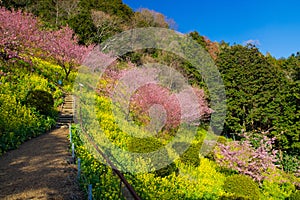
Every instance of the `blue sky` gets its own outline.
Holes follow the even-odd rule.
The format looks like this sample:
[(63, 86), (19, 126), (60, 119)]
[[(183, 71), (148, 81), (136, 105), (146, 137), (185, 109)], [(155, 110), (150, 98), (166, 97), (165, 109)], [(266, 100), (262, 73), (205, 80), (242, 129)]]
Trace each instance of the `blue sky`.
[(213, 41), (224, 41), (233, 44), (243, 44), (247, 41), (251, 41), (255, 42), (262, 53), (270, 52), (275, 58), (286, 57), (300, 50), (300, 0), (250, 0), (161, 0), (123, 0), (123, 2), (135, 10), (141, 8), (146, 8), (160, 12), (169, 18), (174, 19), (177, 24), (179, 32), (186, 33), (196, 30), (202, 35), (206, 36)]

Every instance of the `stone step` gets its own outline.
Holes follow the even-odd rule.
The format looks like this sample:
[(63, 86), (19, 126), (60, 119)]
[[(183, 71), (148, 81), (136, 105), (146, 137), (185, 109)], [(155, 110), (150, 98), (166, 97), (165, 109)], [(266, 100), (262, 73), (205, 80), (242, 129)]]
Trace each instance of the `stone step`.
[(64, 112), (60, 112), (60, 116), (69, 115), (73, 115), (73, 111), (62, 111)]
[(68, 105), (64, 104), (66, 105), (63, 105), (63, 108), (69, 108), (69, 109), (73, 108), (73, 105), (72, 104)]
[(73, 104), (63, 104), (63, 107), (73, 107)]
[(73, 103), (73, 101), (64, 101), (65, 105), (67, 103)]
[(74, 110), (71, 108), (63, 108), (63, 110), (68, 111)]
[(60, 113), (60, 114), (73, 113), (74, 113), (73, 110), (62, 110)]
[(64, 110), (69, 110), (67, 111), (72, 110), (74, 109), (70, 107), (68, 107), (66, 109), (66, 107), (61, 108)]
[(69, 116), (71, 115), (67, 116), (63, 116), (59, 117), (58, 121), (61, 120), (73, 120), (73, 116)]
[(63, 113), (65, 114), (60, 114), (59, 116), (59, 120), (61, 118), (73, 118), (73, 114), (67, 113)]
[(67, 111), (68, 112), (73, 111), (73, 109), (69, 108), (63, 108), (63, 111)]
[(56, 125), (56, 128), (64, 127), (68, 127), (69, 125), (69, 123), (62, 123), (58, 122)]
[(65, 101), (64, 104), (73, 104), (73, 101)]
[(62, 110), (61, 113), (73, 113), (73, 110), (71, 109), (67, 110)]
[(63, 103), (62, 109), (59, 115), (59, 119), (57, 121), (57, 125), (58, 127), (66, 125), (74, 122), (73, 115), (73, 97), (71, 96), (66, 96), (64, 100), (64, 105)]
[(73, 123), (74, 122), (73, 118), (69, 119), (59, 119), (57, 123)]
[(73, 106), (73, 104), (67, 104), (69, 105), (65, 104), (64, 103), (63, 108), (67, 108), (71, 109)]
[(59, 119), (60, 118), (73, 117), (73, 113), (60, 113), (59, 115)]

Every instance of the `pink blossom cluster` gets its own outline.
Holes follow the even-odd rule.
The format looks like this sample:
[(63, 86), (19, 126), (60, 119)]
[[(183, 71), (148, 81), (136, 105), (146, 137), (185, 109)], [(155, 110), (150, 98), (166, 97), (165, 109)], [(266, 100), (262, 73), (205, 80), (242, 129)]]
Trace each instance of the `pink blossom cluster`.
[(201, 119), (202, 120), (207, 120), (213, 112), (213, 111), (209, 106), (207, 101), (203, 90), (195, 87), (191, 87), (180, 91), (180, 92), (176, 94), (176, 95), (180, 102), (182, 111), (181, 115), (181, 119), (183, 123), (184, 122), (191, 124), (199, 125)]
[[(266, 178), (276, 167), (275, 162), (277, 162), (277, 150), (273, 149), (275, 138), (271, 138), (267, 137), (267, 133), (264, 132), (260, 135), (258, 143), (258, 147), (254, 147), (251, 142), (250, 134), (243, 134), (245, 140), (241, 141), (237, 141), (229, 142), (225, 144), (218, 143), (214, 153), (216, 161), (220, 166), (238, 171), (240, 173), (251, 176), (256, 181), (260, 182)], [(254, 138), (254, 140), (258, 140), (258, 138)]]
[(40, 35), (39, 36), (40, 31), (38, 28), (38, 21), (35, 17), (30, 14), (26, 13), (22, 13), (21, 11), (9, 11), (1, 7), (0, 10), (0, 46), (2, 53), (4, 53), (6, 59), (10, 59), (15, 57), (19, 57), (23, 56), (22, 54), (26, 53), (30, 55), (29, 46), (34, 45), (39, 41)]
[[(159, 105), (163, 106), (164, 110), (165, 110), (167, 115), (165, 128), (163, 129), (168, 130), (178, 127), (181, 121), (181, 109), (180, 104), (175, 94), (173, 94), (166, 88), (157, 84), (149, 83), (139, 88), (134, 94), (131, 98), (131, 110), (138, 116), (145, 116), (149, 115), (148, 112), (150, 108), (154, 105)], [(144, 123), (148, 123), (145, 120)]]
[(87, 47), (82, 45), (78, 45), (78, 39), (71, 28), (67, 27), (62, 27), (64, 28), (54, 31), (44, 31), (43, 37), (45, 37), (45, 39), (39, 46), (41, 49), (48, 53), (48, 55), (52, 57), (57, 60), (63, 65), (66, 63), (73, 64), (77, 65), (82, 63), (84, 60), (86, 55), (92, 50), (93, 46), (91, 45)]

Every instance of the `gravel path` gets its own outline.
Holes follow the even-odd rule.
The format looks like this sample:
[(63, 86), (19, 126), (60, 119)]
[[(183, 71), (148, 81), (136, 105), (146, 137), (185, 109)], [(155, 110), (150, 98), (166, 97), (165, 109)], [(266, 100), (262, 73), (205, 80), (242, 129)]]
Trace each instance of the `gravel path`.
[(15, 199), (81, 199), (85, 199), (76, 181), (76, 166), (69, 163), (71, 156), (69, 149), (69, 142), (67, 138), (68, 132), (68, 128), (61, 127), (31, 140), (21, 145), (18, 149), (9, 152), (0, 157), (0, 199), (14, 200)]

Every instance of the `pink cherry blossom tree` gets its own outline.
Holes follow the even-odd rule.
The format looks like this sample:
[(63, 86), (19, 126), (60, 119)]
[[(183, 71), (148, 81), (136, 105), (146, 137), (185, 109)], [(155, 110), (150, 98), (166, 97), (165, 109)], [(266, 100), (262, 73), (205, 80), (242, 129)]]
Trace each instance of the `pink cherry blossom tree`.
[(67, 80), (70, 73), (74, 68), (82, 63), (87, 55), (91, 50), (95, 46), (91, 45), (87, 47), (82, 45), (78, 45), (78, 39), (71, 28), (67, 27), (63, 27), (62, 29), (55, 31), (48, 31), (43, 33), (45, 40), (38, 46), (46, 53), (46, 57), (50, 56), (56, 63), (62, 67), (65, 72), (66, 78)]
[[(277, 162), (277, 150), (273, 149), (275, 138), (271, 138), (267, 137), (267, 132), (263, 132), (256, 138), (251, 139), (249, 134), (245, 133), (243, 135), (245, 139), (241, 141), (235, 141), (224, 144), (218, 143), (214, 153), (216, 161), (220, 166), (238, 171), (240, 173), (251, 176), (256, 181), (260, 182), (266, 178), (276, 167), (275, 162)], [(253, 143), (256, 143), (256, 147), (254, 147)]]
[[(200, 121), (208, 119), (213, 111), (209, 107), (205, 97), (204, 91), (200, 89), (191, 87), (177, 91), (172, 91), (167, 87), (155, 80), (157, 70), (140, 70), (135, 66), (129, 64), (129, 67), (121, 70), (116, 67), (115, 68), (111, 66), (105, 70), (101, 78), (98, 90), (98, 94), (112, 97), (116, 91), (121, 98), (116, 98), (121, 101), (125, 99), (126, 103), (121, 107), (126, 108), (127, 102), (130, 101), (129, 110), (134, 120), (142, 124), (142, 125), (158, 132), (158, 129), (165, 131), (175, 130), (181, 123), (186, 123), (195, 125), (199, 125)], [(130, 87), (124, 90), (126, 91), (121, 90), (115, 91), (117, 85), (124, 84)], [(126, 96), (130, 94), (130, 100)], [(130, 113), (126, 112), (126, 116)], [(133, 85), (139, 85), (137, 87)], [(162, 127), (161, 124), (165, 124)]]
[(8, 60), (15, 58), (21, 59), (30, 63), (32, 57), (40, 57), (44, 59), (49, 60), (58, 64), (63, 68), (67, 79), (71, 71), (77, 66), (81, 64), (87, 54), (92, 50), (93, 46), (82, 46), (78, 45), (78, 40), (73, 31), (68, 27), (63, 27), (62, 29), (55, 31), (43, 30), (38, 19), (31, 14), (19, 11), (10, 11), (0, 7), (0, 54), (3, 59)]

